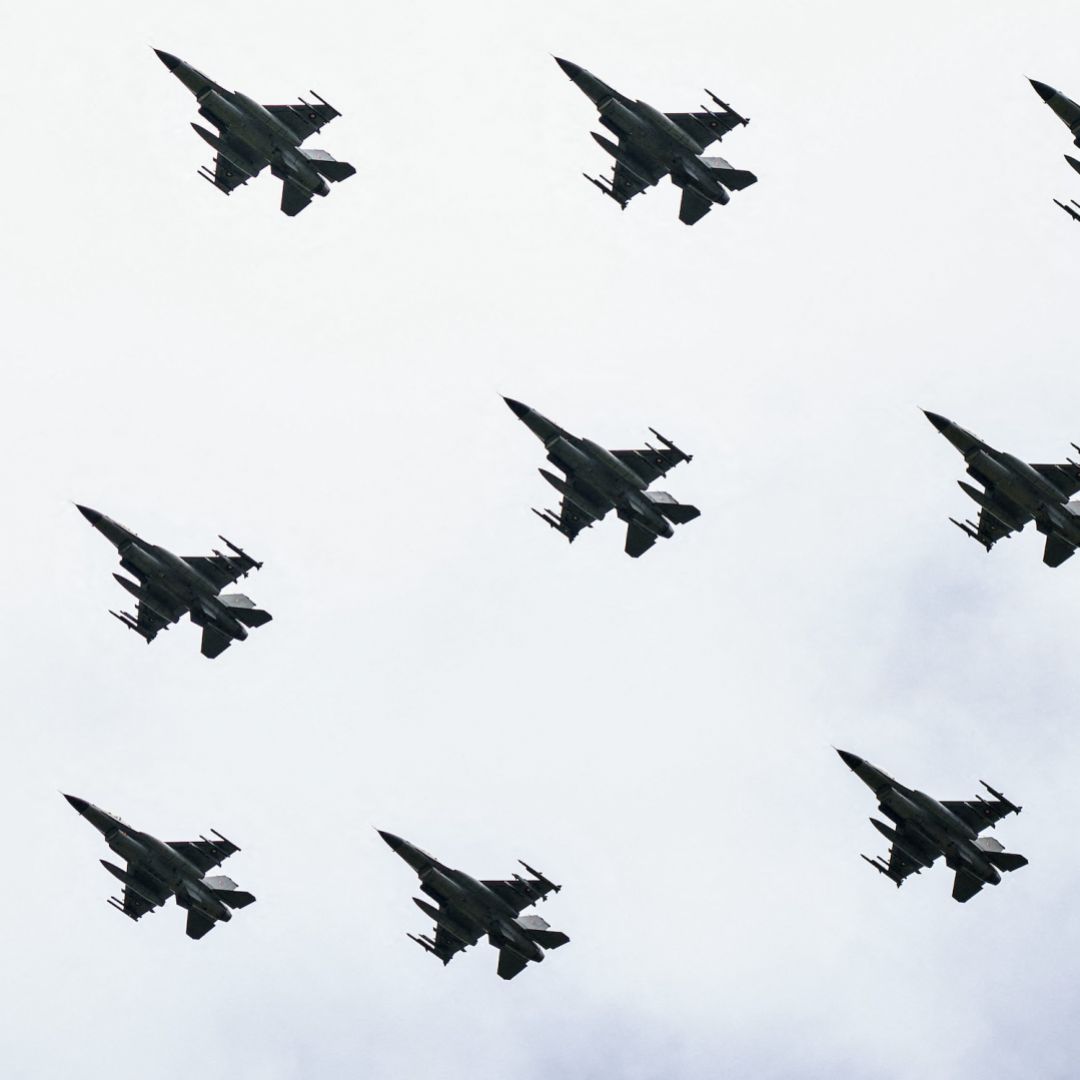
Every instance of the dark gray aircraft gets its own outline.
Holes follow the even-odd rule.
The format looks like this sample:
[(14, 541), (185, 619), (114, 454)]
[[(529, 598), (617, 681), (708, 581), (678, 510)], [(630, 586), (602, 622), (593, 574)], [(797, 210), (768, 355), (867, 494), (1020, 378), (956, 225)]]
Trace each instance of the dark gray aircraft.
[(508, 406), (544, 444), (549, 461), (567, 475), (565, 480), (543, 469), (538, 471), (563, 496), (559, 516), (550, 510), (532, 512), (572, 542), (581, 531), (615, 509), (619, 518), (628, 523), (625, 551), (635, 559), (652, 547), (658, 537), (670, 538), (674, 533), (672, 523), (683, 524), (698, 517), (700, 512), (696, 507), (679, 503), (667, 492), (647, 492), (649, 485), (681, 462), (693, 460), (672, 442), (650, 428), (664, 448), (658, 449), (647, 444), (645, 449), (608, 451), (590, 440), (572, 435), (533, 409), (513, 399), (504, 398)]
[(1013, 871), (1028, 864), (1023, 855), (1006, 852), (998, 841), (990, 837), (979, 839), (979, 833), (1010, 813), (1020, 813), (1021, 809), (981, 780), (993, 800), (987, 800), (979, 796), (970, 801), (939, 801), (920, 791), (908, 789), (865, 760), (849, 752), (838, 750), (840, 757), (874, 793), (879, 803), (879, 811), (893, 822), (893, 827), (871, 816), (873, 826), (892, 843), (889, 860), (862, 858), (899, 887), (908, 876), (932, 865), (939, 857), (944, 856), (948, 867), (956, 871), (952, 895), (958, 902), (966, 902), (987, 884), (996, 885), (1001, 881), (1000, 871)]
[[(1080, 544), (1080, 502), (1069, 501), (1080, 489), (1080, 464), (1068, 458), (1064, 464), (1028, 464), (1012, 455), (995, 449), (948, 419), (924, 410), (928, 420), (964, 455), (968, 474), (985, 487), (982, 491), (963, 481), (958, 482), (962, 490), (981, 507), (978, 523), (949, 520), (989, 551), (997, 541), (1023, 529), (1033, 519), (1037, 529), (1047, 537), (1042, 561), (1054, 568), (1069, 558)], [(1080, 447), (1072, 444), (1079, 454)]]
[(272, 620), (269, 613), (256, 607), (251, 599), (241, 593), (223, 594), (221, 589), (263, 566), (223, 537), (219, 537), (232, 553), (228, 556), (214, 548), (212, 556), (180, 557), (165, 549), (147, 542), (98, 511), (76, 504), (81, 514), (119, 550), (121, 567), (139, 579), (135, 582), (118, 574), (112, 575), (138, 602), (137, 615), (109, 611), (116, 618), (150, 643), (161, 629), (167, 629), (189, 611), (192, 622), (203, 628), (201, 651), (207, 658), (215, 658), (235, 640), (246, 640), (249, 627), (259, 627)]
[(237, 889), (235, 882), (226, 876), (205, 877), (206, 873), (240, 849), (214, 830), (210, 830), (215, 839), (166, 843), (130, 827), (119, 818), (75, 796), (64, 795), (72, 807), (102, 833), (111, 850), (127, 861), (126, 870), (103, 859), (101, 864), (124, 885), (123, 899), (109, 898), (109, 904), (135, 921), (175, 897), (178, 906), (188, 911), (186, 933), (193, 939), (200, 939), (218, 923), (230, 921), (233, 909), (243, 908), (255, 901), (254, 895)]
[[(1076, 145), (1080, 147), (1080, 106), (1063, 94), (1046, 84), (1033, 79), (1028, 79), (1032, 86), (1042, 99), (1070, 130)], [(1052, 200), (1074, 220), (1080, 221), (1080, 213), (1056, 198)], [(1075, 171), (1080, 172), (1080, 161), (1066, 154), (1065, 159)], [(1075, 200), (1070, 200), (1076, 208), (1080, 206)]]
[(341, 114), (312, 90), (317, 103), (308, 103), (301, 98), (298, 105), (261, 105), (240, 92), (228, 91), (177, 57), (157, 49), (153, 50), (164, 64), (196, 97), (200, 114), (217, 129), (217, 135), (193, 122), (192, 128), (217, 152), (213, 171), (203, 166), (198, 174), (227, 195), (269, 166), (273, 175), (283, 180), (281, 211), (293, 217), (310, 203), (314, 195), (326, 196), (330, 191), (327, 181), (340, 182), (357, 172), (352, 164), (337, 161), (325, 150), (300, 148), (304, 140)]
[(587, 179), (624, 209), (632, 198), (670, 174), (672, 183), (683, 190), (679, 216), (684, 223), (692, 225), (710, 211), (713, 205), (729, 203), (729, 190), (741, 190), (756, 182), (755, 174), (734, 168), (723, 158), (702, 156), (705, 148), (737, 126), (750, 122), (709, 91), (705, 91), (722, 112), (711, 111), (703, 105), (698, 113), (663, 113), (644, 102), (630, 100), (581, 67), (556, 56), (557, 64), (598, 107), (601, 124), (618, 137), (618, 145), (596, 132), (591, 136), (616, 162), (610, 182), (584, 174)]
[(416, 871), (420, 879), (420, 889), (435, 901), (436, 907), (416, 897), (413, 902), (435, 922), (434, 937), (407, 935), (446, 964), (459, 952), (477, 943), (485, 933), (491, 945), (499, 950), (498, 975), (505, 980), (513, 979), (530, 961), (541, 962), (544, 958), (544, 949), (556, 949), (569, 941), (567, 934), (551, 930), (545, 920), (536, 915), (524, 916), (521, 912), (560, 887), (526, 864), (521, 864), (532, 877), (528, 879), (514, 873), (509, 881), (495, 880), (479, 881), (461, 871), (448, 867), (410, 843), (390, 833), (379, 830), (379, 834), (390, 847)]

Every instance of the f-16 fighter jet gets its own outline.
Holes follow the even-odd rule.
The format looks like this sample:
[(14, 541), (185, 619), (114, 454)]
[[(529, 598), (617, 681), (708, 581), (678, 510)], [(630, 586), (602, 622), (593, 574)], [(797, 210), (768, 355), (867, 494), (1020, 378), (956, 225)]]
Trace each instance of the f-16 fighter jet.
[(296, 105), (260, 105), (242, 93), (225, 89), (174, 55), (154, 49), (161, 61), (196, 97), (201, 115), (218, 130), (216, 134), (193, 122), (192, 127), (217, 154), (213, 171), (203, 166), (198, 174), (227, 195), (269, 166), (273, 175), (283, 180), (281, 211), (292, 217), (309, 205), (314, 195), (326, 196), (330, 191), (327, 181), (340, 182), (357, 172), (352, 164), (337, 161), (325, 150), (300, 148), (304, 140), (341, 114), (312, 90), (316, 104), (302, 100)]
[(103, 834), (111, 850), (126, 861), (126, 869), (102, 859), (101, 864), (124, 885), (123, 899), (110, 897), (108, 903), (135, 921), (165, 903), (170, 896), (175, 896), (177, 905), (188, 910), (186, 933), (193, 939), (200, 939), (218, 923), (230, 921), (233, 909), (244, 908), (256, 900), (252, 894), (238, 890), (236, 884), (226, 876), (205, 877), (206, 873), (241, 849), (212, 829), (213, 840), (200, 836), (199, 840), (166, 843), (130, 827), (117, 817), (76, 796), (64, 795), (71, 806)]
[(251, 599), (241, 593), (225, 594), (220, 590), (263, 565), (223, 537), (219, 537), (229, 550), (229, 556), (214, 548), (212, 556), (180, 557), (161, 547), (149, 543), (98, 511), (76, 504), (81, 514), (119, 550), (121, 567), (139, 579), (135, 582), (119, 574), (112, 575), (138, 602), (136, 615), (109, 611), (115, 618), (149, 642), (189, 611), (192, 622), (203, 628), (201, 651), (208, 658), (216, 658), (235, 640), (246, 640), (249, 627), (259, 627), (272, 620), (269, 613), (256, 607)]
[(944, 856), (948, 867), (956, 871), (952, 895), (958, 902), (966, 902), (987, 884), (996, 885), (1001, 881), (1000, 871), (1013, 871), (1028, 864), (1025, 856), (1006, 852), (1001, 844), (991, 837), (979, 838), (980, 833), (1010, 813), (1020, 813), (1021, 809), (981, 780), (993, 800), (978, 797), (970, 801), (938, 801), (925, 793), (907, 788), (865, 760), (849, 752), (838, 750), (840, 757), (874, 793), (879, 803), (879, 811), (893, 822), (893, 827), (871, 816), (873, 826), (892, 843), (889, 860), (862, 858), (899, 887), (908, 876), (932, 865), (939, 857)]
[(556, 57), (557, 64), (598, 107), (601, 124), (618, 137), (618, 144), (595, 132), (592, 137), (616, 162), (610, 182), (584, 174), (587, 179), (624, 209), (632, 198), (670, 174), (673, 184), (683, 190), (679, 219), (691, 226), (711, 210), (713, 205), (729, 203), (729, 190), (741, 190), (757, 181), (755, 174), (734, 168), (723, 158), (702, 156), (705, 148), (739, 125), (750, 122), (709, 91), (705, 91), (722, 112), (713, 111), (702, 105), (700, 113), (663, 113), (644, 102), (629, 99), (580, 66)]
[(413, 902), (435, 922), (434, 939), (426, 935), (406, 935), (446, 964), (459, 952), (477, 943), (485, 933), (491, 945), (499, 950), (498, 975), (505, 980), (513, 979), (530, 961), (541, 962), (544, 958), (544, 950), (557, 948), (569, 942), (567, 934), (551, 930), (545, 920), (535, 915), (521, 915), (522, 911), (562, 887), (552, 883), (541, 873), (522, 863), (531, 879), (514, 873), (509, 881), (495, 880), (479, 881), (461, 871), (446, 866), (410, 843), (390, 833), (379, 830), (379, 836), (418, 873), (421, 890), (435, 901), (435, 906), (416, 897)]
[[(963, 481), (958, 482), (962, 490), (981, 507), (978, 523), (949, 520), (985, 547), (988, 552), (997, 541), (1023, 529), (1027, 522), (1034, 520), (1037, 530), (1047, 536), (1043, 560), (1050, 567), (1058, 566), (1072, 555), (1080, 543), (1080, 501), (1069, 501), (1080, 489), (1080, 464), (1068, 458), (1064, 464), (1028, 464), (1009, 454), (995, 449), (946, 418), (931, 412), (924, 412), (928, 419), (964, 456), (968, 474), (985, 487), (982, 491)], [(1072, 444), (1079, 454), (1080, 447)]]
[(536, 515), (571, 541), (583, 530), (615, 508), (618, 517), (628, 523), (625, 552), (636, 559), (655, 544), (658, 537), (670, 538), (674, 533), (672, 523), (683, 524), (701, 515), (697, 507), (679, 503), (667, 492), (648, 492), (649, 485), (679, 463), (693, 459), (668, 439), (649, 428), (664, 448), (658, 449), (646, 443), (646, 449), (608, 451), (590, 440), (572, 435), (530, 407), (505, 397), (506, 404), (544, 443), (549, 461), (566, 474), (565, 480), (541, 468), (540, 475), (563, 496), (560, 512), (532, 510)]

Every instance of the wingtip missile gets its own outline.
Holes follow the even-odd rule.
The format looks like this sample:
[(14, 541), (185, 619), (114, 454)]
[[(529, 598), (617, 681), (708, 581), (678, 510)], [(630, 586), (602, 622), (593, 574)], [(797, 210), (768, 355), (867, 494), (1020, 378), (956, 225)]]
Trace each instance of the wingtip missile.
[(605, 183), (602, 178), (595, 178), (584, 173), (582, 174), (587, 180), (606, 195), (618, 203), (622, 209), (626, 210), (627, 201), (615, 193), (614, 188)]
[(895, 876), (886, 864), (878, 858), (873, 859), (861, 853), (860, 857), (879, 872), (883, 874), (895, 883), (899, 889), (904, 880)]
[(727, 103), (723, 101), (709, 89), (705, 88), (706, 93), (716, 104), (722, 108), (735, 119), (738, 124), (744, 126), (749, 125), (750, 119), (742, 116), (738, 113)]
[(555, 516), (553, 511), (545, 509), (543, 512), (534, 508), (530, 508), (534, 514), (547, 524), (561, 533), (572, 543), (574, 537), (562, 524), (559, 519)]
[(989, 552), (992, 546), (988, 540), (983, 540), (979, 535), (977, 531), (977, 527), (975, 523), (968, 521), (962, 523), (951, 517), (947, 519), (967, 535), (982, 545)]
[(1018, 814), (1022, 811), (1022, 807), (1015, 804), (1002, 793), (996, 790), (984, 781), (980, 779), (980, 784), (996, 799), (1004, 805), (1011, 811)]
[(197, 174), (217, 189), (227, 196), (231, 194), (229, 190), (218, 183), (212, 172), (206, 166), (202, 166), (197, 170)]
[(327, 109), (331, 110), (335, 118), (344, 115), (312, 89), (309, 91), (314, 98)]
[(127, 612), (117, 612), (109, 609), (109, 613), (129, 629), (137, 633), (145, 639), (148, 644), (153, 636), (147, 632), (144, 628), (140, 627), (136, 618)]
[(121, 901), (115, 897), (111, 897), (107, 899), (107, 903), (121, 913), (135, 921), (137, 921), (137, 917), (130, 912), (126, 911)]
[(428, 952), (432, 953), (436, 952), (432, 942), (430, 945), (423, 935), (416, 935), (407, 932), (406, 935), (409, 939), (417, 943)]
[(687, 462), (691, 462), (694, 455), (688, 454), (679, 447), (672, 441), (660, 434), (656, 429), (649, 427), (648, 430), (653, 434), (655, 438), (671, 451), (680, 455)]
[(263, 562), (255, 560), (242, 549), (223, 536), (219, 534), (218, 539), (222, 541), (234, 554), (241, 558), (250, 559), (253, 566), (257, 569), (263, 569)]
[(228, 845), (234, 849), (234, 851), (238, 852), (242, 849), (233, 842), (225, 837), (215, 829), (212, 828), (208, 831), (222, 843)]
[(554, 883), (541, 872), (533, 868), (523, 861), (518, 859), (519, 864), (540, 883), (546, 886), (555, 892), (561, 892), (561, 886)]

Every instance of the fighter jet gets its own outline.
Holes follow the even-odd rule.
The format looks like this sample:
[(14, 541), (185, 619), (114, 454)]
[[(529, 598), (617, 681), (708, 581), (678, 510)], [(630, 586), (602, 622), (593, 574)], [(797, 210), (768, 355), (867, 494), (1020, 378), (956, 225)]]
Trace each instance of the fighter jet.
[(211, 828), (213, 840), (200, 836), (199, 840), (167, 843), (127, 825), (119, 818), (76, 796), (64, 795), (71, 806), (103, 834), (111, 850), (127, 861), (126, 870), (103, 859), (101, 864), (124, 885), (123, 899), (110, 897), (108, 903), (135, 921), (175, 897), (178, 906), (188, 911), (186, 933), (192, 939), (200, 939), (218, 923), (230, 921), (233, 909), (244, 908), (256, 900), (252, 894), (237, 889), (236, 883), (226, 876), (205, 877), (206, 873), (241, 849)]
[(203, 628), (201, 653), (208, 658), (216, 658), (235, 640), (246, 640), (249, 627), (259, 627), (272, 620), (269, 613), (256, 607), (251, 599), (241, 593), (225, 594), (220, 590), (263, 565), (223, 537), (219, 537), (232, 554), (227, 555), (214, 548), (211, 556), (178, 557), (166, 549), (149, 543), (98, 511), (76, 504), (81, 514), (119, 550), (121, 567), (139, 579), (135, 582), (119, 574), (112, 575), (138, 601), (137, 614), (109, 612), (126, 626), (150, 643), (161, 629), (167, 629), (189, 611), (192, 622)]
[(216, 134), (193, 122), (192, 127), (217, 154), (213, 170), (203, 166), (198, 174), (227, 195), (269, 166), (273, 175), (283, 180), (281, 211), (294, 217), (310, 203), (314, 195), (326, 196), (330, 191), (327, 181), (340, 182), (357, 172), (352, 164), (337, 161), (325, 150), (300, 148), (304, 140), (341, 114), (312, 90), (316, 103), (310, 103), (301, 98), (298, 105), (260, 105), (242, 93), (227, 90), (185, 62), (158, 49), (153, 50), (163, 63), (196, 97), (200, 114), (218, 130)]
[[(1027, 522), (1034, 520), (1037, 530), (1047, 536), (1043, 560), (1049, 567), (1056, 567), (1069, 558), (1080, 544), (1080, 501), (1069, 501), (1080, 489), (1080, 464), (1067, 458), (1064, 464), (1028, 464), (1009, 454), (995, 449), (948, 419), (924, 410), (928, 420), (964, 455), (968, 473), (985, 488), (980, 490), (963, 481), (958, 482), (962, 490), (981, 507), (978, 522), (949, 520), (989, 551), (997, 541), (1023, 529)], [(1080, 446), (1071, 443), (1079, 454)]]
[(563, 496), (559, 515), (552, 510), (532, 511), (572, 542), (578, 534), (615, 508), (618, 517), (628, 523), (625, 552), (636, 559), (653, 546), (658, 537), (670, 538), (674, 533), (672, 523), (682, 524), (697, 518), (701, 512), (694, 506), (678, 503), (668, 492), (647, 492), (649, 485), (680, 463), (693, 458), (653, 429), (649, 429), (664, 448), (660, 449), (647, 444), (645, 449), (608, 451), (588, 439), (574, 436), (530, 407), (505, 397), (506, 404), (546, 446), (548, 460), (566, 475), (565, 480), (541, 468), (540, 475)]
[(556, 62), (569, 77), (598, 107), (601, 124), (618, 137), (618, 144), (595, 132), (591, 136), (616, 162), (611, 181), (582, 175), (624, 209), (632, 198), (670, 174), (672, 183), (683, 190), (679, 216), (686, 225), (693, 225), (716, 205), (729, 203), (729, 190), (741, 190), (756, 182), (755, 174), (734, 168), (723, 158), (702, 156), (705, 148), (739, 125), (750, 122), (709, 91), (705, 91), (722, 113), (702, 106), (699, 113), (663, 113), (646, 103), (629, 99), (580, 66), (556, 56)]
[(993, 800), (978, 796), (972, 801), (939, 801), (920, 791), (908, 789), (868, 762), (852, 753), (838, 749), (840, 757), (874, 792), (879, 804), (879, 811), (893, 822), (893, 827), (871, 816), (873, 826), (892, 843), (889, 861), (860, 856), (899, 887), (910, 875), (930, 866), (943, 855), (948, 867), (956, 871), (952, 894), (958, 902), (966, 902), (987, 884), (996, 885), (1001, 881), (1000, 871), (1013, 871), (1028, 864), (1025, 856), (1006, 852), (998, 841), (989, 837), (979, 839), (979, 833), (1010, 813), (1020, 813), (1021, 809), (981, 780)]
[(532, 878), (514, 874), (509, 881), (497, 880), (479, 881), (461, 871), (450, 868), (405, 840), (379, 829), (379, 836), (418, 873), (421, 890), (435, 901), (436, 906), (414, 897), (414, 903), (435, 922), (434, 936), (406, 934), (409, 938), (440, 959), (445, 966), (456, 954), (477, 943), (485, 933), (491, 945), (499, 950), (498, 975), (507, 980), (514, 978), (530, 961), (542, 962), (545, 950), (558, 948), (570, 940), (565, 933), (551, 930), (544, 919), (536, 915), (520, 915), (523, 910), (561, 888), (524, 863), (520, 863)]

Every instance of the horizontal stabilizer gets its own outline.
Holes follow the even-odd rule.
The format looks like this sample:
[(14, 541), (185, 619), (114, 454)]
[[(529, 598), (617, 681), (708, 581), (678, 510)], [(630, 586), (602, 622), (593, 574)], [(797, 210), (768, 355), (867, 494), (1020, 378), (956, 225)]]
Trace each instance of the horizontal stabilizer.
[(266, 610), (255, 608), (234, 611), (233, 614), (239, 622), (250, 628), (256, 628), (264, 625), (272, 620), (272, 616)]
[(966, 902), (983, 888), (984, 882), (976, 876), (962, 869), (956, 875), (952, 892), (953, 898), (962, 903)]
[(217, 922), (195, 909), (189, 909), (186, 928), (187, 936), (196, 940), (200, 939), (213, 928)]
[(1076, 549), (1073, 545), (1058, 534), (1052, 532), (1047, 538), (1043, 559), (1044, 563), (1051, 567), (1057, 567), (1073, 555)]
[(207, 625), (203, 631), (201, 647), (202, 654), (208, 658), (212, 659), (217, 657), (231, 645), (232, 639), (213, 625)]
[(509, 948), (503, 947), (499, 953), (497, 973), (501, 979), (509, 980), (513, 978), (524, 969), (528, 962), (524, 957)]
[(237, 887), (236, 883), (226, 875), (219, 875), (203, 878), (203, 883), (212, 890), (216, 891), (235, 890)]
[(239, 890), (233, 889), (219, 892), (215, 891), (215, 896), (228, 907), (234, 909), (238, 909), (243, 908), (255, 902), (255, 897), (250, 892)]
[(238, 593), (228, 594), (223, 593), (218, 596), (223, 604), (231, 609), (248, 608), (255, 608), (255, 602), (249, 597), (244, 594)]
[(996, 868), (1003, 871), (1010, 872), (1019, 869), (1028, 864), (1028, 859), (1020, 854), (1005, 852), (993, 852), (986, 855), (988, 861)]
[(712, 201), (689, 186), (684, 188), (680, 205), (679, 214), (679, 220), (688, 225), (693, 225), (708, 213), (712, 207)]
[(700, 160), (708, 167), (715, 178), (725, 187), (731, 190), (742, 190), (758, 181), (756, 175), (748, 171), (733, 168), (725, 159), (717, 157), (704, 157)]
[(350, 163), (338, 161), (331, 156), (328, 151), (316, 149), (302, 149), (298, 151), (304, 156), (312, 167), (331, 182), (340, 182), (356, 173), (356, 168)]
[(272, 616), (267, 612), (257, 608), (252, 600), (244, 594), (221, 594), (218, 599), (229, 609), (231, 614), (240, 622), (249, 627), (259, 627), (272, 620)]
[(556, 949), (569, 942), (569, 936), (562, 932), (553, 930), (529, 931), (529, 937), (544, 949)]
[(549, 929), (550, 924), (540, 916), (535, 915), (523, 915), (518, 917), (515, 921), (517, 925), (527, 932), (540, 931)]
[(700, 510), (692, 505), (680, 503), (669, 494), (665, 492), (644, 492), (645, 496), (660, 513), (669, 520), (676, 524), (684, 524), (700, 516)]

